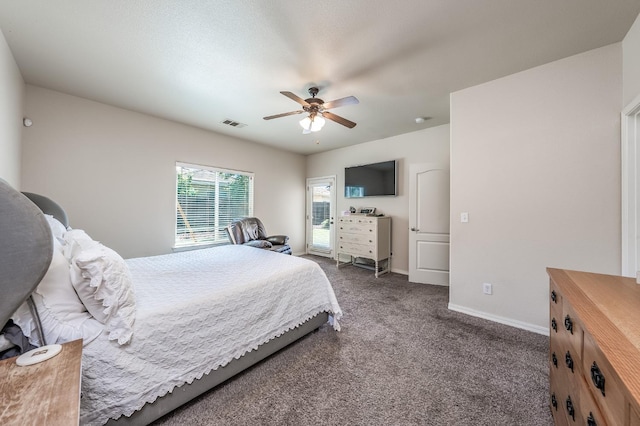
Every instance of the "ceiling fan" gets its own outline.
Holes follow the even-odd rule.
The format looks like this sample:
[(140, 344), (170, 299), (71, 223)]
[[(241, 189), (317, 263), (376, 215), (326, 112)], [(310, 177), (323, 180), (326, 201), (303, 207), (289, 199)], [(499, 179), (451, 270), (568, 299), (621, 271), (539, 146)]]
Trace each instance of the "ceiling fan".
[(302, 109), (285, 113), (264, 117), (264, 121), (296, 114), (309, 113), (309, 116), (300, 121), (304, 134), (320, 130), (324, 124), (326, 118), (349, 128), (355, 127), (356, 123), (332, 113), (327, 110), (347, 105), (358, 104), (359, 102), (357, 98), (353, 96), (343, 98), (328, 102), (325, 102), (321, 99), (315, 97), (320, 90), (316, 87), (311, 87), (308, 91), (312, 98), (303, 99), (288, 91), (279, 92), (303, 106)]

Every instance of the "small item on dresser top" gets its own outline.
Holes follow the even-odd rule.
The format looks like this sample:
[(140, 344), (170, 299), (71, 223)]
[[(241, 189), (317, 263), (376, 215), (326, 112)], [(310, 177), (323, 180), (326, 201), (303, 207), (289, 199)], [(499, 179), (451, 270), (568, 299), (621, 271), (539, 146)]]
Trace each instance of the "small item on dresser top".
[(375, 213), (376, 208), (374, 207), (365, 207), (361, 208), (359, 213), (366, 215), (374, 215)]
[(61, 344), (51, 344), (34, 349), (19, 356), (16, 360), (16, 364), (19, 366), (27, 366), (42, 362), (54, 357), (60, 353), (62, 348)]

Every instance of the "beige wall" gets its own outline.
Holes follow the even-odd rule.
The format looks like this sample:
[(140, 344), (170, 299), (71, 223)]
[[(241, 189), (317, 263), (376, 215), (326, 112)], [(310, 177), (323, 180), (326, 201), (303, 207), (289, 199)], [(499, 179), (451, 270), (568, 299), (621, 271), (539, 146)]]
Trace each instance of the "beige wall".
[(0, 159), (0, 178), (5, 180), (16, 188), (20, 188), (20, 170), (21, 142), (23, 111), (23, 103), (25, 91), (25, 84), (11, 52), (1, 31), (0, 32)]
[[(548, 280), (545, 270), (547, 266), (615, 274), (620, 272), (620, 121), (622, 82), (622, 49), (620, 44), (614, 44), (451, 94), (451, 265), (450, 308), (544, 332), (548, 329)], [(485, 282), (493, 284), (493, 296), (482, 295), (482, 286)], [(459, 223), (460, 212), (469, 212), (469, 223)]]
[[(337, 213), (346, 210), (351, 206), (358, 207), (376, 207), (376, 211), (392, 217), (392, 270), (406, 274), (408, 270), (408, 222), (409, 218), (408, 175), (409, 164), (429, 162), (449, 163), (449, 124), (436, 127), (388, 138), (308, 156), (307, 161), (307, 178), (336, 175), (337, 199)], [(374, 197), (358, 199), (344, 199), (344, 167), (395, 159), (399, 160), (398, 197)]]
[(640, 14), (622, 42), (623, 56), (623, 106), (628, 105), (635, 98), (640, 95)]
[(22, 189), (47, 195), (61, 203), (68, 211), (72, 227), (86, 230), (93, 237), (127, 257), (145, 256), (170, 252), (174, 239), (175, 205), (175, 162), (180, 161), (255, 172), (255, 214), (262, 219), (270, 234), (289, 234), (294, 252), (302, 252), (304, 248), (305, 157), (245, 141), (45, 89), (28, 85), (26, 93), (26, 111), (35, 124), (23, 132)]

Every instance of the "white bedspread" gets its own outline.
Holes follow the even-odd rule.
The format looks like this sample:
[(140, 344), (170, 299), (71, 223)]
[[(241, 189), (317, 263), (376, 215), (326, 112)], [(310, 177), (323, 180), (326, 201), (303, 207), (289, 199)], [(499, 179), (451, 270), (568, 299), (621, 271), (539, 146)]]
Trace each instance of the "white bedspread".
[(222, 247), (127, 260), (134, 281), (137, 309), (133, 339), (130, 345), (121, 346), (107, 339), (106, 333), (84, 347), (81, 411), (81, 424), (95, 425), (104, 424), (108, 419), (131, 414), (143, 406), (179, 386), (221, 366), (324, 311), (332, 313), (335, 327), (342, 314), (331, 286), (324, 273), (316, 263), (308, 260), (249, 247), (231, 245)]

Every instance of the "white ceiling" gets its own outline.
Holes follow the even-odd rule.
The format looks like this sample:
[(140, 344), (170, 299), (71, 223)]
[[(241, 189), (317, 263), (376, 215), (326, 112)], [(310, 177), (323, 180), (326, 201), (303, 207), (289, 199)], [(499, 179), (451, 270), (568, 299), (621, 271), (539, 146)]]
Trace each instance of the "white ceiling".
[[(621, 41), (640, 11), (640, 0), (264, 0), (196, 0), (192, 1), (164, 0), (0, 0), (0, 27), (27, 83), (305, 154), (381, 139), (449, 122), (449, 93), (597, 47)], [(318, 96), (326, 101), (353, 95), (361, 104), (336, 108), (331, 111), (359, 124), (351, 130), (329, 120), (321, 132), (303, 135), (298, 124), (301, 114), (267, 121), (261, 117), (300, 109), (299, 105), (279, 93), (288, 90), (305, 99), (312, 84), (322, 88)], [(242, 128), (233, 128), (220, 123), (228, 118), (248, 125)], [(431, 118), (420, 125), (413, 120), (420, 116)]]

